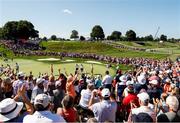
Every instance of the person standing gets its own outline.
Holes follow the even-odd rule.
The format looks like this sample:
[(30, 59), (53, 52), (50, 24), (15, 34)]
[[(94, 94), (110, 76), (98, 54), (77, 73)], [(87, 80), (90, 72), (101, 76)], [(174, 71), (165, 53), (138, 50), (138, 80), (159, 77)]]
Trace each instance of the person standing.
[(46, 123), (61, 122), (66, 122), (63, 117), (56, 114), (53, 114), (50, 110), (51, 106), (50, 101), (50, 97), (49, 99), (48, 95), (44, 94), (40, 94), (38, 95), (37, 95), (34, 101), (34, 106), (35, 110), (34, 114), (30, 115), (26, 115), (23, 120), (23, 123)]
[(156, 112), (149, 107), (149, 102), (150, 98), (147, 92), (143, 92), (139, 94), (136, 96), (140, 99), (139, 100), (140, 107), (131, 109), (131, 113), (130, 113), (128, 121), (129, 121), (133, 120), (131, 119), (133, 115), (137, 115), (141, 113), (145, 113), (149, 115), (153, 120), (153, 122), (156, 122)]
[(36, 81), (36, 86), (33, 88), (31, 98), (31, 103), (34, 103), (34, 101), (37, 95), (40, 94), (44, 93), (44, 88), (43, 83), (44, 85), (45, 80), (41, 78), (38, 78)]
[(15, 65), (16, 69), (15, 67), (16, 71), (16, 74), (19, 73), (19, 65), (16, 61), (16, 67)]
[(94, 115), (98, 122), (103, 122), (107, 121), (111, 122), (115, 122), (116, 117), (117, 105), (116, 103), (110, 101), (110, 92), (108, 88), (104, 88), (101, 93), (102, 97), (102, 101), (94, 104), (92, 105), (94, 99), (96, 95), (96, 92), (94, 91), (91, 96), (89, 103), (89, 109), (93, 111)]
[(112, 80), (113, 80), (111, 76), (109, 75), (109, 71), (106, 71), (105, 74), (106, 74), (103, 78), (102, 83), (105, 89), (106, 88), (108, 88), (111, 92)]

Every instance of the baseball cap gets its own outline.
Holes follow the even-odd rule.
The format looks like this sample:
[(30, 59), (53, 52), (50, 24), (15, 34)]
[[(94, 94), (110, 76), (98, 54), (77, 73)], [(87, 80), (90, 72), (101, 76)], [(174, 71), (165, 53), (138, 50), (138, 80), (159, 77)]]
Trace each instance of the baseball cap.
[(149, 93), (143, 92), (137, 95), (137, 96), (139, 99), (140, 100), (143, 102), (148, 101), (146, 100), (150, 100), (150, 98), (148, 94)]
[(39, 78), (36, 80), (36, 84), (39, 84), (45, 82), (45, 79)]
[(55, 86), (58, 87), (60, 87), (62, 83), (61, 80), (59, 80), (55, 82)]
[(18, 77), (24, 77), (26, 75), (22, 72), (19, 72), (18, 75)]
[(34, 105), (39, 104), (43, 106), (45, 108), (49, 105), (50, 101), (50, 99), (48, 95), (44, 94), (38, 94), (35, 98)]
[(110, 96), (110, 92), (108, 88), (104, 88), (101, 92), (102, 97), (109, 97)]

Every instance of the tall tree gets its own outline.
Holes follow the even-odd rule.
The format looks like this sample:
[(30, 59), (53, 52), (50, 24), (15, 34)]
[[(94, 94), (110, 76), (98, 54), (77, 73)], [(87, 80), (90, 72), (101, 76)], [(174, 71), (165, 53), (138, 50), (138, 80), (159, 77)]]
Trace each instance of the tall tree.
[(132, 30), (130, 30), (126, 32), (126, 36), (128, 41), (135, 41), (136, 39), (136, 33)]
[(51, 40), (56, 40), (57, 39), (56, 35), (52, 35), (51, 38)]
[(163, 34), (160, 36), (160, 40), (165, 41), (167, 41), (167, 36)]
[(84, 36), (80, 36), (80, 41), (84, 41), (85, 39), (85, 37)]
[(146, 41), (153, 41), (153, 36), (151, 35), (147, 35), (149, 36), (145, 36), (144, 39)]
[(71, 34), (70, 38), (73, 39), (79, 38), (78, 33), (78, 31), (76, 30), (72, 30), (72, 34)]
[(11, 39), (15, 40), (20, 39), (26, 39), (26, 40), (30, 38), (40, 37), (39, 36), (38, 31), (34, 29), (34, 27), (32, 23), (28, 21), (24, 20), (19, 20), (21, 21), (10, 21), (6, 23), (3, 27), (3, 34), (5, 39)]
[(47, 37), (44, 36), (42, 39), (42, 40), (47, 41)]
[(114, 40), (119, 40), (121, 38), (121, 34), (123, 34), (119, 31), (113, 31), (111, 35), (111, 38)]
[(99, 25), (95, 25), (92, 30), (91, 35), (90, 33), (92, 39), (93, 38), (95, 40), (99, 40), (99, 39), (103, 40), (105, 36), (104, 32), (101, 26)]
[(6, 23), (3, 28), (4, 38), (7, 39), (13, 39), (11, 40), (15, 39), (18, 39), (18, 33), (17, 28), (18, 22), (16, 21), (10, 21)]

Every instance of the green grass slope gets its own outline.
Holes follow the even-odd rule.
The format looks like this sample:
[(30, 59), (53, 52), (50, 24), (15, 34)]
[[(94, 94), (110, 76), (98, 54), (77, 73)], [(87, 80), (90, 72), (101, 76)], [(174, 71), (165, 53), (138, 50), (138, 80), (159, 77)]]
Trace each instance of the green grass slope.
[(105, 55), (109, 56), (120, 57), (140, 57), (149, 58), (162, 59), (167, 57), (170, 55), (164, 54), (157, 54), (145, 52), (137, 51), (122, 49), (117, 49), (113, 47), (103, 43), (99, 42), (85, 42), (73, 41), (65, 42), (61, 41), (57, 42), (50, 41), (46, 42), (43, 42), (42, 41), (41, 46), (46, 47), (46, 51), (61, 52), (69, 52), (86, 53), (93, 53)]

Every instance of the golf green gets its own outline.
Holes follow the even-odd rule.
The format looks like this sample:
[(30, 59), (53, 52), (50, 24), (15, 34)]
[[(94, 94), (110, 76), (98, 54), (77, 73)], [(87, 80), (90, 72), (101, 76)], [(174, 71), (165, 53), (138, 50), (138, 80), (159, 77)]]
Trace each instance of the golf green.
[[(6, 61), (0, 60), (0, 63), (4, 65), (5, 66), (7, 66), (8, 63), (11, 67), (11, 68), (15, 69), (16, 63), (16, 61), (19, 65), (19, 71), (23, 71), (26, 75), (29, 75), (29, 72), (32, 71), (33, 75), (38, 76), (40, 72), (42, 74), (46, 73), (50, 74), (51, 72), (51, 64), (53, 64), (53, 67), (54, 75), (58, 76), (58, 69), (61, 69), (61, 72), (64, 73), (64, 67), (68, 74), (72, 73), (73, 75), (75, 71), (75, 65), (78, 64), (80, 65), (81, 63), (84, 67), (84, 72), (89, 74), (90, 76), (91, 74), (92, 63), (86, 63), (86, 61), (82, 62), (83, 63), (69, 62), (64, 62), (64, 64), (62, 60), (62, 62), (47, 61), (49, 62), (33, 60), (23, 59), (14, 59), (13, 61), (9, 60), (5, 62)], [(94, 63), (93, 66), (93, 71), (94, 75), (99, 74), (105, 75), (104, 74), (106, 70), (109, 70), (111, 75), (113, 75), (115, 74), (115, 70), (112, 68), (108, 69), (105, 64), (100, 64)]]

